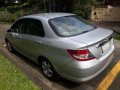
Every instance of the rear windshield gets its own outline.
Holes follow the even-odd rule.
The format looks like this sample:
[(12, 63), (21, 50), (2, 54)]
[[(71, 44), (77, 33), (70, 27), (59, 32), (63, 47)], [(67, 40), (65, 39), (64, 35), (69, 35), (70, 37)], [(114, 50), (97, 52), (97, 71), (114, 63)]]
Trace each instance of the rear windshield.
[(81, 18), (75, 15), (71, 15), (73, 16), (68, 16), (60, 17), (52, 19), (49, 20), (49, 23), (50, 25), (57, 35), (62, 36), (72, 36), (77, 35), (88, 32), (95, 29), (96, 27), (93, 25), (87, 22)]

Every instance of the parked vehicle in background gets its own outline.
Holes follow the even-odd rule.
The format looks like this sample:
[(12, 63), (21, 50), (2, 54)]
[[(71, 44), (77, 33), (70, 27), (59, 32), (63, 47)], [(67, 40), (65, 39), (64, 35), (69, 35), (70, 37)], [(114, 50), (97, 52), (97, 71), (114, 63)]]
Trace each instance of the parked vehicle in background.
[(16, 51), (27, 57), (33, 61), (40, 65), (44, 75), (49, 79), (52, 80), (56, 79), (59, 75), (62, 77), (75, 82), (82, 82), (87, 81), (95, 77), (96, 76), (106, 68), (111, 61), (113, 57), (114, 46), (112, 37), (113, 31), (110, 30), (97, 27), (87, 22), (81, 18), (74, 14), (66, 13), (44, 13), (42, 14), (37, 14), (25, 16), (16, 21), (7, 32), (5, 39), (7, 46), (10, 52)]

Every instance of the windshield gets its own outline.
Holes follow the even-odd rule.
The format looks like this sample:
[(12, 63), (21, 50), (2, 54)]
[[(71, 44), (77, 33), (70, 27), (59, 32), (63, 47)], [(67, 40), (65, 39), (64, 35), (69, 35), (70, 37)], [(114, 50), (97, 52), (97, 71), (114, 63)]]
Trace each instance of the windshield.
[(49, 23), (52, 28), (58, 35), (63, 36), (71, 36), (84, 33), (88, 32), (95, 29), (96, 27), (82, 19), (83, 18), (77, 17), (79, 16), (71, 15), (73, 16), (68, 16), (60, 17), (52, 19), (49, 20)]

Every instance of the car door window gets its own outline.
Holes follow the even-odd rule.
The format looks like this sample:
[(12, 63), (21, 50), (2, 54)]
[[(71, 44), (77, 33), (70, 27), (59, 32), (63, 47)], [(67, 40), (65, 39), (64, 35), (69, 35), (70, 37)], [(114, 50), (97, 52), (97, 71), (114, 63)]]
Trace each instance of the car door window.
[(15, 33), (18, 33), (19, 23), (19, 21), (18, 21), (11, 27), (11, 31)]
[(18, 21), (11, 27), (12, 32), (16, 33), (25, 34), (27, 33), (26, 20), (22, 19)]
[(43, 26), (40, 20), (32, 19), (20, 19), (22, 20), (18, 20), (11, 28), (12, 32), (17, 33), (30, 35), (44, 37), (45, 35), (44, 31)]
[(28, 30), (27, 34), (31, 35), (36, 36), (44, 37), (45, 35), (42, 23), (38, 20), (33, 19), (29, 19), (27, 23), (27, 32)]
[(19, 30), (20, 34), (27, 34), (27, 30), (26, 21), (24, 19), (24, 23), (23, 21), (19, 27)]

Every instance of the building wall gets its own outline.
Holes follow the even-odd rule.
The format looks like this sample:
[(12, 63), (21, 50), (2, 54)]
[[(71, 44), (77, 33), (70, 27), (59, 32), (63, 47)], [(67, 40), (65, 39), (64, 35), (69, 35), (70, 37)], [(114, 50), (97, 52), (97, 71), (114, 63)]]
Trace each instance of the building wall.
[(120, 7), (113, 7), (108, 5), (107, 7), (92, 7), (91, 14), (91, 20), (94, 21), (111, 21), (116, 22), (114, 21), (119, 22), (120, 20)]

